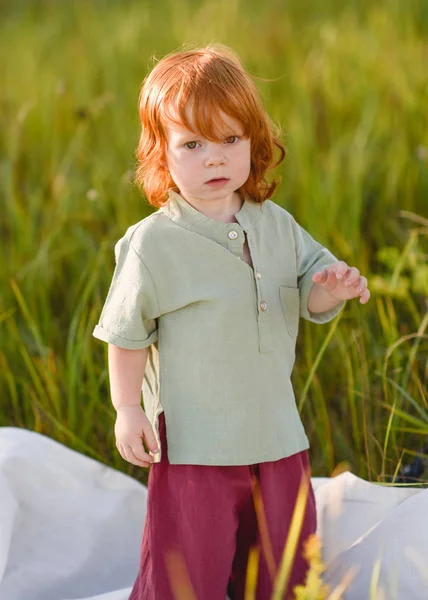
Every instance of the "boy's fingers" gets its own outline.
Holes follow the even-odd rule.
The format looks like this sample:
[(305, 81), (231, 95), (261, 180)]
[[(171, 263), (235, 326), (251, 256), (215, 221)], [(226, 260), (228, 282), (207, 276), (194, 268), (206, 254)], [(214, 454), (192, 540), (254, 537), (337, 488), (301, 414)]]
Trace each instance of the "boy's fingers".
[(347, 264), (343, 261), (339, 261), (338, 263), (334, 263), (325, 267), (325, 268), (319, 271), (314, 274), (315, 278), (318, 283), (325, 283), (329, 280), (331, 284), (337, 279), (342, 279), (348, 274), (349, 268)]
[(328, 274), (327, 281), (325, 281), (333, 286), (335, 286), (337, 283), (339, 279), (339, 281), (341, 280), (337, 275), (337, 271), (333, 269), (328, 269)]
[(350, 287), (356, 284), (360, 284), (360, 272), (356, 267), (351, 267), (347, 276), (344, 280), (344, 283), (346, 287)]
[(132, 462), (130, 459), (129, 455), (124, 445), (119, 443), (118, 445), (117, 443), (117, 447), (122, 458), (128, 462)]
[(129, 447), (131, 458), (135, 459), (138, 463), (138, 464), (142, 464), (144, 466), (148, 466), (148, 464), (153, 462), (153, 457), (151, 457), (148, 453), (141, 451), (142, 446), (140, 447)]
[(146, 456), (147, 460), (141, 460), (136, 456), (132, 450), (131, 446), (125, 444), (117, 441), (116, 446), (119, 452), (123, 459), (137, 466), (147, 467), (149, 458), (152, 463), (153, 458), (143, 452), (142, 458)]
[(324, 274), (323, 278), (317, 283), (324, 284), (328, 284), (328, 285), (333, 287), (336, 285), (337, 281), (337, 276), (336, 271), (330, 268), (325, 268), (323, 274), (324, 272)]
[(130, 444), (130, 448), (132, 453), (136, 458), (138, 460), (145, 462), (149, 461), (151, 462), (153, 461), (153, 457), (151, 456), (143, 445), (141, 440), (141, 442), (134, 443)]
[(150, 464), (149, 463), (153, 462), (153, 458), (145, 452), (140, 452), (139, 449), (128, 446), (123, 447), (125, 453), (126, 459), (129, 462), (137, 466), (141, 466), (146, 467)]
[(146, 444), (151, 451), (155, 453), (159, 451), (155, 436), (151, 425), (149, 421), (145, 427), (143, 427), (143, 433)]
[(348, 287), (349, 291), (355, 293), (355, 296), (361, 295), (367, 287), (368, 281), (367, 283), (367, 279), (363, 276), (361, 276), (350, 286), (346, 285), (347, 282), (345, 282), (346, 287)]
[(325, 269), (324, 269), (322, 273), (322, 277), (321, 282), (326, 282), (331, 274), (331, 271), (327, 268)]
[(360, 297), (360, 303), (364, 304), (367, 303), (370, 298), (370, 291), (366, 288), (362, 293)]
[(359, 289), (360, 287), (363, 291), (366, 287), (367, 289), (368, 282), (367, 278), (364, 276), (360, 276), (359, 283)]
[(342, 261), (338, 261), (338, 262), (328, 266), (327, 268), (329, 272), (333, 274), (335, 278), (339, 279), (343, 279), (348, 272), (349, 268), (349, 267), (346, 262)]
[(313, 277), (315, 277), (317, 283), (323, 283), (327, 280), (328, 276), (328, 272), (326, 268), (321, 271), (316, 272)]

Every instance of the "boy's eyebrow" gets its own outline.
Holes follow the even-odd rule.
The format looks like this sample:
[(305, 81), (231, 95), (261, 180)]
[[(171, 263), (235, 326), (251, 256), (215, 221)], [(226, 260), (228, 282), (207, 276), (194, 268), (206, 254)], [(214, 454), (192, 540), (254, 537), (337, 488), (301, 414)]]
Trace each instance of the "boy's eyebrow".
[[(176, 138), (181, 139), (189, 137), (193, 138), (196, 137), (205, 137), (201, 132), (192, 130), (187, 128), (183, 123), (174, 121), (168, 123), (167, 121), (166, 125), (174, 131)], [(219, 138), (223, 137), (236, 136), (241, 136), (245, 134), (245, 128), (242, 124), (238, 123), (236, 125), (232, 124), (223, 123), (223, 132), (220, 127), (216, 130), (219, 132)]]
[(189, 131), (190, 132), (182, 133), (178, 133), (178, 139), (180, 140), (188, 138), (200, 137), (204, 137), (199, 134), (198, 133)]
[[(201, 133), (189, 131), (187, 132), (177, 132), (177, 136), (179, 141), (189, 138), (193, 139), (199, 137), (205, 138), (204, 137)], [(234, 128), (229, 130), (222, 133), (221, 136), (226, 138), (232, 136), (242, 136), (243, 134), (242, 130), (237, 131), (238, 128)]]

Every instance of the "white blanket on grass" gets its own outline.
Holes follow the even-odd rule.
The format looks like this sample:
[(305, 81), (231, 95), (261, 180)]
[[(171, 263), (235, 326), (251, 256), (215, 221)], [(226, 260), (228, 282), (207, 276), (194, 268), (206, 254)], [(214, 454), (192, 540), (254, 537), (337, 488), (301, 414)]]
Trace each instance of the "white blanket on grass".
[[(146, 511), (147, 489), (134, 479), (72, 450), (49, 438), (28, 430), (4, 426), (0, 431), (0, 600), (127, 600), (138, 571), (140, 546)], [(362, 600), (370, 597), (374, 566), (379, 563), (376, 580), (378, 589), (383, 589), (386, 600), (428, 600), (428, 490), (410, 488), (382, 487), (362, 480), (347, 472), (335, 478), (312, 478), (316, 495), (320, 537), (323, 544), (323, 557), (328, 565), (325, 579), (333, 588), (353, 566), (359, 570), (344, 596), (344, 600)]]

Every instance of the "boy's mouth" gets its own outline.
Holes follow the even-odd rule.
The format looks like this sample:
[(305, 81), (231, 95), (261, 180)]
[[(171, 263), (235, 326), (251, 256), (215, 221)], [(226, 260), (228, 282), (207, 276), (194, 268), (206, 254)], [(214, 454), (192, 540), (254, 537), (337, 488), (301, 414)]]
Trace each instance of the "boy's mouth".
[(220, 178), (214, 178), (206, 182), (208, 184), (218, 184), (225, 183), (230, 180), (227, 178), (222, 177)]

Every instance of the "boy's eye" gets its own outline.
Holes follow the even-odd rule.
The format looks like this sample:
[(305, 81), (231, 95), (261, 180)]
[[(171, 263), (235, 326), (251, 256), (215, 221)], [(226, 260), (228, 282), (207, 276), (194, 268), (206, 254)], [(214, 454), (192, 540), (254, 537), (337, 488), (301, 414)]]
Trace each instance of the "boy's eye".
[(195, 141), (190, 141), (185, 144), (185, 147), (189, 149), (195, 149), (197, 145), (197, 142)]
[(226, 143), (230, 144), (234, 144), (239, 139), (238, 136), (232, 135), (234, 136), (228, 136), (226, 139)]

